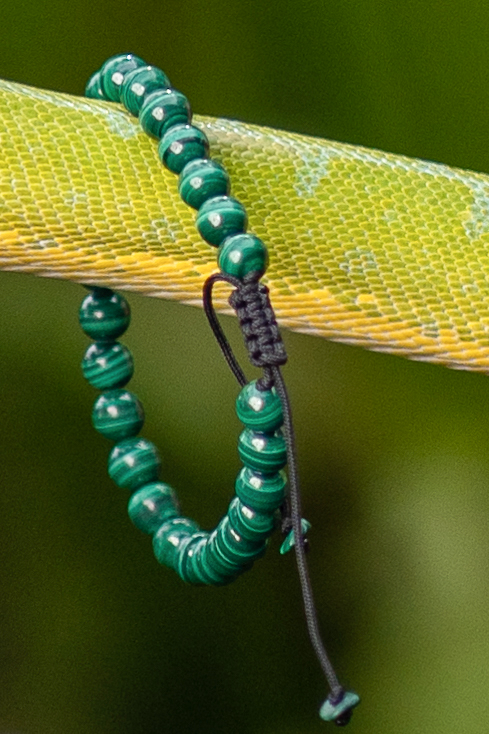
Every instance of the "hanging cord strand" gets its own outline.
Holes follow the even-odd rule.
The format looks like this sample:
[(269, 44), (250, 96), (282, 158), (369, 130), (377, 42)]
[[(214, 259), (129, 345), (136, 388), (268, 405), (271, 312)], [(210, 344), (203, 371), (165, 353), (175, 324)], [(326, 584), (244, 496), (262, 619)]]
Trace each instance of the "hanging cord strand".
[[(250, 273), (241, 280), (223, 273), (215, 273), (206, 280), (203, 293), (204, 310), (212, 330), (230, 368), (241, 386), (246, 385), (246, 379), (220, 324), (214, 309), (212, 298), (212, 290), (215, 283), (221, 281), (231, 284), (235, 288), (228, 301), (236, 312), (245, 341), (251, 364), (263, 368), (263, 375), (257, 382), (257, 386), (264, 391), (274, 386), (281, 401), (284, 419), (283, 430), (286, 444), (289, 475), (289, 495), (282, 509), (283, 527), (291, 526), (294, 534), (295, 553), (304, 606), (307, 627), (312, 646), (330, 688), (330, 693), (327, 700), (332, 706), (339, 705), (345, 696), (345, 690), (341, 685), (326, 651), (320, 632), (306, 557), (305, 540), (302, 533), (302, 518), (300, 488), (291, 405), (280, 367), (288, 360), (269, 299), (267, 287), (259, 282), (259, 273)], [(338, 726), (346, 725), (350, 720), (353, 706), (344, 709), (332, 718)]]

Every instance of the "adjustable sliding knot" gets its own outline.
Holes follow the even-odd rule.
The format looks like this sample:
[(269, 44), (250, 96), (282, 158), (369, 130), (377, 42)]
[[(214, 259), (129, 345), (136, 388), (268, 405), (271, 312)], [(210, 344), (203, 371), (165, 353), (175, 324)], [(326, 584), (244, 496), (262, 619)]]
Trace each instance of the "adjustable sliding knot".
[(283, 365), (287, 360), (287, 356), (269, 297), (269, 288), (260, 282), (258, 273), (248, 273), (232, 293), (229, 299), (230, 304), (236, 313), (244, 338), (251, 364), (262, 368)]

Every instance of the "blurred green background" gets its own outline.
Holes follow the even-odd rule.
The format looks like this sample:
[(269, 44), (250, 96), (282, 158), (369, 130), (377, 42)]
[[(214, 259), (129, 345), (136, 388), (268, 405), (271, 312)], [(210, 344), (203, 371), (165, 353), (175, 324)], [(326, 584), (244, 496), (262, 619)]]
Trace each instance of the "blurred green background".
[[(306, 636), (293, 559), (278, 557), (278, 539), (252, 572), (227, 589), (188, 588), (153, 559), (149, 539), (134, 529), (125, 515), (128, 496), (105, 476), (109, 442), (94, 433), (89, 419), (94, 392), (82, 379), (78, 364), (88, 342), (76, 325), (82, 287), (8, 272), (0, 275), (1, 494), (0, 501), (0, 730), (25, 734), (312, 734), (329, 729), (316, 715), (326, 691)], [(342, 679), (364, 698), (350, 725), (351, 734), (488, 734), (489, 711), (489, 383), (486, 376), (452, 371), (286, 332), (290, 361), (286, 372), (295, 411), (306, 516), (313, 520), (310, 561), (322, 629)], [(489, 172), (489, 4), (476, 1), (373, 0), (261, 2), (254, 0), (119, 3), (112, 0), (4, 0), (1, 8), (0, 77), (43, 87), (81, 94), (87, 77), (111, 54), (131, 50), (163, 68), (198, 113), (232, 117)], [(146, 436), (158, 443), (164, 458), (164, 478), (177, 486), (186, 512), (211, 527), (227, 506), (238, 465), (235, 446), (239, 427), (232, 408), (237, 389), (198, 309), (130, 296), (134, 320), (126, 339), (136, 358), (136, 376), (131, 385), (147, 408)], [(233, 319), (223, 320), (236, 345), (241, 341)]]

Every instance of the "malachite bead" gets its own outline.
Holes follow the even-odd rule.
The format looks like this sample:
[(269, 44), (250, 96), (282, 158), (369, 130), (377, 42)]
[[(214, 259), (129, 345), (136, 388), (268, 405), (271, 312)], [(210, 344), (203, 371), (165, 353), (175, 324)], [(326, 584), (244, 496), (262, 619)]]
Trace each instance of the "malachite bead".
[(276, 525), (276, 520), (273, 512), (259, 512), (247, 506), (236, 496), (231, 502), (228, 511), (228, 516), (230, 525), (243, 539), (251, 541), (257, 541), (264, 540), (272, 534)]
[(238, 568), (243, 564), (247, 564), (251, 561), (255, 560), (263, 555), (267, 546), (263, 541), (253, 542), (244, 539), (230, 526), (229, 519), (226, 515), (220, 522), (216, 530), (216, 534), (213, 543), (218, 550), (222, 553), (223, 557), (232, 563), (236, 563)]
[(216, 565), (213, 554), (210, 548), (210, 538), (207, 541), (196, 549), (192, 563), (196, 573), (198, 573), (206, 584), (215, 586), (219, 586), (227, 584), (237, 576), (239, 572), (234, 567), (231, 572)]
[(125, 332), (130, 322), (130, 310), (127, 301), (119, 294), (109, 289), (103, 288), (95, 288), (82, 302), (79, 313), (79, 319), (81, 327), (88, 336), (97, 341), (112, 341)]
[[(291, 530), (287, 535), (280, 548), (280, 554), (284, 555), (292, 549), (295, 545), (295, 537), (294, 530)], [(304, 518), (301, 518), (301, 528), (302, 536), (303, 538), (311, 527), (311, 523)]]
[(199, 526), (192, 520), (184, 517), (180, 517), (171, 519), (163, 524), (153, 536), (153, 549), (158, 562), (171, 568), (175, 569), (180, 546), (182, 542), (200, 530)]
[(168, 129), (177, 124), (189, 124), (192, 116), (190, 105), (186, 97), (174, 88), (156, 91), (145, 97), (144, 101), (139, 113), (139, 121), (144, 131), (148, 134), (157, 138), (161, 138)]
[(197, 212), (196, 223), (197, 228), (200, 234), (205, 241), (215, 246), (219, 246), (228, 237), (235, 234), (245, 233), (247, 225), (247, 217), (245, 209), (241, 203), (232, 197), (228, 196), (217, 196), (206, 201)]
[(128, 111), (133, 115), (138, 116), (141, 108), (146, 97), (153, 92), (166, 89), (171, 87), (170, 81), (163, 71), (153, 66), (141, 66), (127, 74), (123, 80), (120, 99)]
[(134, 367), (131, 352), (123, 345), (117, 342), (113, 343), (95, 342), (89, 346), (86, 351), (81, 364), (83, 375), (92, 386), (98, 389), (121, 388), (132, 378)]
[(329, 696), (321, 707), (319, 712), (320, 718), (326, 721), (334, 721), (341, 725), (347, 724), (351, 716), (352, 710), (355, 707), (360, 703), (360, 697), (354, 692), (346, 690), (341, 698), (338, 702), (331, 702)]
[(134, 436), (140, 431), (144, 423), (144, 411), (142, 405), (134, 394), (124, 389), (116, 389), (101, 394), (95, 402), (92, 413), (92, 422), (95, 429), (107, 438), (116, 441)]
[(230, 181), (229, 176), (224, 168), (218, 163), (214, 161), (206, 159), (197, 159), (188, 163), (180, 173), (179, 182), (179, 192), (181, 197), (185, 203), (195, 209), (199, 209), (206, 200), (217, 196), (228, 195), (230, 190)]
[(256, 272), (263, 275), (268, 265), (268, 251), (265, 245), (259, 238), (254, 235), (248, 234), (238, 234), (226, 238), (219, 248), (218, 257), (218, 264), (221, 270), (225, 273), (241, 279), (250, 272)]
[(206, 158), (209, 153), (209, 145), (207, 137), (199, 128), (189, 124), (180, 124), (172, 127), (165, 133), (158, 146), (158, 155), (165, 166), (174, 173), (180, 173), (187, 164), (195, 159), (199, 159)]
[(235, 486), (236, 494), (244, 505), (258, 512), (270, 513), (277, 509), (283, 502), (285, 498), (287, 489), (287, 478), (285, 472), (278, 472), (272, 475), (264, 475), (245, 467), (238, 475)]
[(201, 531), (194, 533), (179, 544), (178, 552), (175, 561), (175, 570), (182, 580), (188, 583), (199, 584), (205, 583), (193, 565), (192, 560), (194, 553), (202, 542), (206, 542), (209, 535), (208, 532)]
[(89, 98), (101, 100), (105, 99), (104, 93), (102, 89), (101, 82), (101, 74), (99, 70), (91, 76), (86, 85), (85, 90), (85, 96)]
[(112, 450), (109, 456), (108, 467), (108, 473), (118, 486), (135, 490), (143, 485), (157, 480), (161, 464), (161, 460), (156, 446), (151, 442), (143, 438), (129, 438), (117, 444)]
[(101, 78), (101, 85), (105, 98), (111, 101), (120, 102), (122, 85), (127, 74), (140, 67), (145, 66), (145, 62), (140, 58), (132, 54), (121, 54), (112, 57), (105, 62), (101, 68), (100, 72)]
[(159, 528), (163, 524), (170, 519), (180, 516), (180, 507), (175, 490), (168, 484), (160, 482), (155, 482), (145, 485), (138, 490), (131, 496), (128, 506), (128, 513), (131, 520), (135, 526), (143, 532), (150, 534), (155, 533)]
[(238, 418), (246, 427), (256, 431), (267, 432), (272, 432), (279, 428), (283, 422), (283, 414), (281, 401), (274, 388), (270, 390), (260, 390), (257, 386), (257, 381), (254, 380), (243, 387), (236, 401), (236, 410)]
[(285, 466), (287, 462), (287, 453), (286, 444), (282, 433), (278, 431), (272, 434), (257, 432), (247, 428), (241, 434), (238, 441), (238, 451), (242, 461), (245, 466), (264, 474), (270, 474), (274, 473)]
[[(203, 573), (199, 557), (208, 540), (208, 533), (195, 533), (189, 542), (185, 555), (186, 558), (184, 572), (189, 583), (198, 584), (213, 584), (214, 580)], [(197, 537), (198, 535), (202, 535), (202, 537)]]

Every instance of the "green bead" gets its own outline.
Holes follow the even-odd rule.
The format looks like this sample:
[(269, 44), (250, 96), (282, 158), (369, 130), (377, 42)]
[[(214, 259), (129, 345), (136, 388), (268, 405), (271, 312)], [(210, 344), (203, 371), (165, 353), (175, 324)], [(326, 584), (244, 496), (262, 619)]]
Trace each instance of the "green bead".
[(92, 386), (98, 389), (121, 388), (132, 378), (134, 367), (131, 352), (123, 345), (117, 342), (111, 343), (95, 342), (87, 348), (81, 364), (83, 375)]
[(207, 199), (223, 195), (228, 195), (230, 190), (230, 181), (229, 176), (226, 171), (221, 165), (214, 161), (206, 159), (196, 159), (188, 163), (180, 173), (179, 182), (179, 193), (184, 202), (195, 209), (199, 209)]
[(247, 428), (241, 434), (238, 441), (238, 451), (242, 461), (245, 466), (264, 474), (270, 474), (274, 473), (285, 466), (287, 462), (287, 450), (285, 441), (282, 433), (278, 431), (272, 434), (257, 432)]
[[(217, 536), (219, 529), (219, 524), (210, 535), (206, 552), (206, 558), (209, 564), (219, 573), (228, 578), (233, 577), (242, 572), (244, 563), (242, 559), (230, 558), (222, 552), (217, 541)], [(248, 560), (245, 562), (249, 567), (252, 562)]]
[(143, 485), (157, 480), (161, 464), (161, 460), (156, 446), (151, 442), (143, 438), (130, 438), (121, 442), (114, 447), (109, 455), (108, 470), (110, 476), (118, 486), (134, 490)]
[(144, 423), (144, 409), (135, 395), (125, 389), (116, 389), (101, 394), (95, 402), (92, 413), (92, 422), (95, 429), (107, 438), (116, 441), (134, 436), (140, 431)]
[(89, 98), (101, 100), (105, 100), (106, 98), (102, 89), (101, 82), (101, 74), (99, 70), (91, 76), (86, 85), (85, 90), (85, 96)]
[(221, 245), (226, 238), (232, 235), (245, 232), (247, 225), (247, 217), (245, 209), (242, 204), (232, 197), (228, 196), (217, 196), (206, 201), (200, 208), (197, 213), (196, 224), (198, 230), (203, 239), (210, 244), (217, 246)]
[(229, 522), (231, 526), (242, 538), (252, 541), (258, 541), (263, 540), (271, 535), (275, 528), (276, 524), (276, 520), (273, 513), (258, 512), (245, 505), (237, 496), (231, 502), (228, 511)]
[(163, 164), (171, 171), (175, 173), (180, 173), (187, 164), (195, 159), (207, 158), (209, 151), (209, 145), (207, 137), (199, 128), (189, 124), (180, 124), (172, 127), (165, 133), (158, 146), (158, 154)]
[(153, 549), (158, 562), (171, 568), (175, 569), (180, 546), (182, 542), (200, 530), (199, 526), (193, 521), (184, 517), (180, 517), (171, 519), (163, 524), (157, 531), (153, 537)]
[(197, 584), (205, 583), (202, 577), (194, 566), (192, 560), (195, 553), (202, 543), (207, 541), (210, 533), (201, 531), (192, 534), (189, 538), (183, 539), (179, 546), (175, 561), (175, 570), (182, 580), (188, 583)]
[(190, 105), (186, 97), (178, 91), (173, 89), (165, 89), (156, 91), (146, 96), (139, 113), (139, 121), (144, 131), (153, 137), (160, 138), (173, 126), (179, 124), (189, 124), (192, 116)]
[(351, 716), (352, 709), (360, 703), (360, 697), (355, 693), (351, 691), (345, 691), (338, 702), (330, 702), (330, 697), (328, 697), (321, 707), (319, 712), (320, 718), (326, 721), (334, 721), (340, 725), (347, 724)]
[(250, 272), (258, 272), (261, 276), (265, 272), (268, 265), (268, 251), (265, 245), (259, 238), (254, 235), (248, 234), (238, 234), (226, 238), (219, 248), (218, 257), (218, 264), (221, 270), (225, 273), (241, 279)]
[(126, 331), (130, 321), (130, 311), (128, 303), (122, 296), (107, 288), (95, 288), (82, 302), (79, 313), (79, 319), (81, 327), (88, 336), (98, 341), (112, 341)]
[[(202, 570), (199, 556), (206, 544), (208, 539), (208, 533), (195, 533), (190, 540), (185, 554), (186, 558), (184, 572), (185, 578), (189, 583), (198, 584), (214, 584), (214, 580), (204, 573)], [(202, 537), (195, 537), (202, 534)]]
[(170, 485), (160, 482), (155, 482), (145, 485), (138, 490), (131, 496), (128, 506), (128, 513), (131, 520), (135, 526), (143, 532), (150, 534), (155, 533), (161, 525), (170, 519), (180, 515), (180, 508), (177, 496), (175, 491)]
[(126, 75), (123, 81), (120, 99), (128, 111), (133, 115), (138, 116), (144, 101), (149, 94), (158, 90), (160, 91), (171, 87), (170, 81), (163, 71), (153, 66), (142, 66), (130, 72)]
[(215, 568), (214, 564), (211, 564), (209, 558), (209, 539), (206, 539), (205, 542), (199, 543), (195, 549), (192, 557), (190, 560), (191, 573), (200, 578), (202, 582), (208, 585), (219, 586), (223, 585), (229, 582), (230, 578), (229, 574), (223, 573)]
[(277, 509), (283, 502), (286, 496), (287, 478), (285, 472), (278, 472), (273, 475), (264, 475), (245, 467), (239, 474), (236, 481), (235, 489), (237, 495), (244, 505), (258, 512), (270, 513)]
[(103, 65), (100, 70), (101, 80), (101, 85), (105, 98), (111, 101), (120, 102), (122, 85), (127, 74), (135, 70), (140, 67), (145, 66), (145, 62), (140, 58), (132, 54), (119, 54), (108, 59)]
[(270, 390), (262, 390), (258, 389), (256, 379), (243, 387), (236, 401), (236, 410), (238, 418), (246, 427), (257, 431), (266, 432), (273, 432), (281, 426), (283, 421), (282, 403), (274, 388)]
[(233, 529), (229, 522), (229, 518), (226, 515), (221, 521), (216, 529), (216, 533), (214, 542), (216, 547), (229, 562), (238, 564), (238, 569), (242, 564), (246, 565), (251, 561), (255, 560), (263, 555), (266, 549), (266, 543), (262, 541), (256, 542), (252, 542), (244, 539)]
[[(292, 549), (295, 545), (295, 537), (294, 530), (291, 530), (287, 535), (280, 548), (280, 554), (284, 555)], [(301, 528), (302, 536), (303, 538), (311, 527), (311, 523), (304, 518), (301, 518)]]

